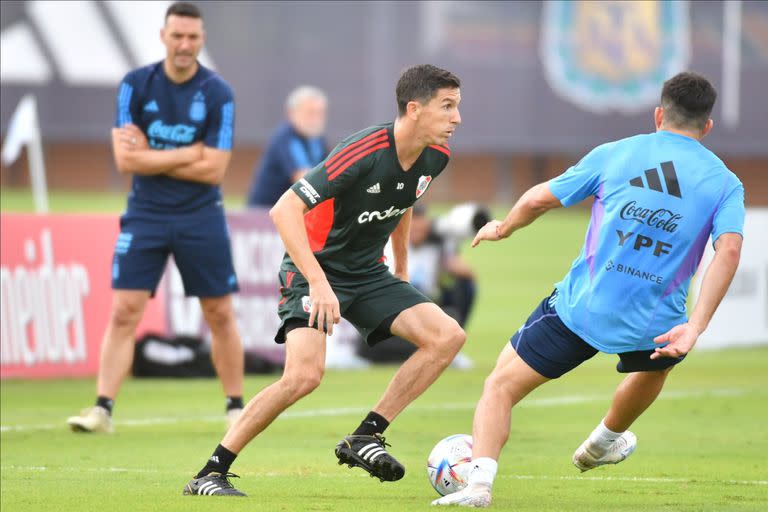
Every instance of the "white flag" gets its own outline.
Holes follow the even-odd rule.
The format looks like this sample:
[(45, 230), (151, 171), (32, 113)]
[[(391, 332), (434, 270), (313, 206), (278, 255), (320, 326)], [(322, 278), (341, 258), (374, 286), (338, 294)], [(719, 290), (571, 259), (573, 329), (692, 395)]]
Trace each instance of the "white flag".
[(5, 166), (10, 166), (18, 159), (23, 147), (27, 146), (27, 151), (31, 184), (36, 213), (48, 213), (48, 198), (45, 167), (40, 130), (37, 115), (37, 109), (35, 97), (31, 94), (27, 94), (21, 100), (10, 120), (5, 141), (4, 141), (0, 158)]
[(1, 157), (3, 165), (8, 166), (12, 164), (19, 158), (22, 148), (35, 138), (39, 138), (38, 128), (36, 120), (37, 116), (37, 112), (36, 101), (33, 95), (29, 94), (23, 97), (12, 116), (8, 126), (6, 139), (3, 144)]

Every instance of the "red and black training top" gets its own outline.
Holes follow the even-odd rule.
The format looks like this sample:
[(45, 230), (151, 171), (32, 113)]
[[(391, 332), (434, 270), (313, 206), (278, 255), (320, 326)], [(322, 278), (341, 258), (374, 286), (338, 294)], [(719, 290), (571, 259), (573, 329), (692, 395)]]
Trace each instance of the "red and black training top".
[[(397, 157), (393, 132), (393, 122), (371, 127), (352, 135), (340, 143), (323, 162), (306, 174), (303, 179), (293, 185), (292, 190), (303, 200), (310, 210), (304, 218), (311, 247), (323, 270), (335, 276), (358, 276), (387, 270), (382, 257), (386, 243), (402, 217), (417, 199), (421, 198), (433, 180), (445, 169), (451, 155), (448, 145), (433, 145), (426, 148), (408, 171), (403, 170)], [(283, 263), (295, 267), (287, 254)]]

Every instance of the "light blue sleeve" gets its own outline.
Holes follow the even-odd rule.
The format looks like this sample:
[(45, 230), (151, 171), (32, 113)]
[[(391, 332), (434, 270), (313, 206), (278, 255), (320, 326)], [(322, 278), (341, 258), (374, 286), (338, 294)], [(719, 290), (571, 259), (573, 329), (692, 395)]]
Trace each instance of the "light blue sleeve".
[(310, 162), (310, 158), (302, 141), (295, 137), (290, 139), (289, 151), (293, 164), (293, 172), (294, 172), (300, 169), (310, 169), (315, 166)]
[(564, 207), (568, 207), (598, 193), (601, 180), (601, 163), (604, 145), (594, 149), (576, 164), (559, 176), (549, 181), (549, 186), (551, 191)]
[(136, 94), (134, 94), (134, 88), (135, 86), (132, 73), (128, 73), (124, 78), (120, 85), (116, 100), (116, 113), (114, 127), (119, 128), (125, 125), (134, 123), (133, 119), (136, 117), (137, 109)]
[(206, 146), (225, 151), (231, 151), (233, 146), (234, 131), (235, 125), (235, 106), (234, 95), (230, 87), (224, 83), (220, 83), (219, 87), (210, 92), (210, 99), (206, 97), (208, 113), (208, 121), (203, 141)]
[(735, 176), (731, 175), (733, 178), (728, 190), (724, 196), (714, 215), (711, 236), (713, 243), (724, 233), (737, 233), (743, 235), (743, 229), (745, 216), (744, 193), (744, 189), (742, 183)]

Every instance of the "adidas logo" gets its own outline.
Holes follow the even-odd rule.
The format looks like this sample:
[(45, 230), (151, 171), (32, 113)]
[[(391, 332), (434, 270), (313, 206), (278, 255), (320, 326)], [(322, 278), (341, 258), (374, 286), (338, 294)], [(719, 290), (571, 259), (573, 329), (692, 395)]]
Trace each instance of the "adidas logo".
[[(647, 188), (658, 192), (665, 193), (662, 187), (660, 176), (657, 168), (644, 170), (645, 184), (642, 175), (629, 180), (629, 184), (634, 187), (645, 188), (647, 182)], [(682, 197), (675, 169), (672, 161), (668, 161), (660, 164), (666, 188), (666, 193), (673, 196), (680, 198)]]
[(143, 111), (150, 112), (158, 112), (159, 108), (155, 100), (153, 100), (144, 105)]
[(376, 184), (368, 188), (367, 187), (367, 192), (372, 194), (376, 194), (380, 193), (381, 190), (380, 183), (376, 183)]
[(214, 455), (212, 456), (211, 456), (209, 460), (212, 462), (217, 463), (217, 464), (220, 463), (218, 456)]

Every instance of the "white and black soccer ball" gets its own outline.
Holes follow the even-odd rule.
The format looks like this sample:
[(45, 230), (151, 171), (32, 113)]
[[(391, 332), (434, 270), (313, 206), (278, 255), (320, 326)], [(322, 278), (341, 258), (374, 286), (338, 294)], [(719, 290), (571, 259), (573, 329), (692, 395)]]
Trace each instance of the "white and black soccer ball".
[(436, 444), (428, 457), (427, 470), (429, 481), (437, 492), (443, 496), (456, 492), (466, 487), (469, 474), (472, 468), (472, 436), (464, 434), (457, 434), (445, 438)]

